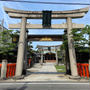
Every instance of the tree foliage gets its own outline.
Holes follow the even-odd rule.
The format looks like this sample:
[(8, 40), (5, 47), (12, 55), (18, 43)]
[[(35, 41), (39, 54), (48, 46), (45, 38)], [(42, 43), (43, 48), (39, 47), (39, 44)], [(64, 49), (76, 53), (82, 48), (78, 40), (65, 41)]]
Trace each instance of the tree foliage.
[(73, 36), (72, 37), (74, 40), (74, 44), (75, 48), (81, 47), (85, 47), (86, 41), (87, 41), (84, 35), (85, 34), (85, 30), (83, 29), (73, 29), (72, 32)]
[(15, 48), (16, 44), (14, 43), (12, 43), (12, 30), (5, 30), (2, 32), (0, 32), (0, 54), (2, 58), (7, 58), (8, 55), (13, 55), (12, 51), (11, 53), (10, 51), (11, 51)]
[[(79, 50), (79, 52), (88, 52), (88, 48), (84, 49), (82, 48), (89, 47), (90, 45), (90, 25), (86, 25), (85, 28), (81, 29), (72, 29), (71, 35), (72, 33), (72, 37), (74, 40), (74, 44), (75, 48)], [(62, 47), (61, 45), (61, 49), (66, 49), (67, 45), (68, 45), (67, 34), (65, 34), (64, 36), (63, 34), (64, 41)]]

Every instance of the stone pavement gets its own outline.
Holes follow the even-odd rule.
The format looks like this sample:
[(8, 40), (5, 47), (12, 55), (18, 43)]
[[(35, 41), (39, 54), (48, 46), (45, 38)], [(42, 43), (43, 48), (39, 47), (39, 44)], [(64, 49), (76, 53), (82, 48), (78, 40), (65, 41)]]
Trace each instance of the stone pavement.
[(27, 70), (27, 74), (24, 79), (20, 80), (23, 81), (62, 81), (70, 79), (63, 73), (59, 73), (57, 72), (55, 67), (55, 63), (45, 63), (41, 66), (38, 62), (38, 64), (36, 64), (31, 68)]
[(16, 80), (12, 78), (10, 79), (8, 79), (4, 81), (4, 80), (0, 82), (44, 82), (42, 81), (49, 82), (62, 82), (60, 81), (64, 82), (65, 80), (65, 82), (70, 81), (74, 81), (76, 82), (79, 81), (77, 82), (82, 81), (89, 81), (87, 80), (82, 80), (84, 79), (78, 80), (69, 79), (70, 76), (69, 75), (65, 75), (65, 73), (61, 73), (57, 72), (55, 67), (55, 63), (45, 63), (42, 65), (41, 65), (39, 63), (35, 64), (32, 68), (28, 69), (27, 70), (27, 75), (25, 75), (24, 79), (22, 79)]

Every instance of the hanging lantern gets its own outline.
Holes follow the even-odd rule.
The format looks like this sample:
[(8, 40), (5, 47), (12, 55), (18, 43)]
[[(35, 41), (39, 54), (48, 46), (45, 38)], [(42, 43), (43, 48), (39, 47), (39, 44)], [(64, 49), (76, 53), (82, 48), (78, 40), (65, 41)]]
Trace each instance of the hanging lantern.
[(17, 37), (15, 36), (13, 36), (12, 41), (13, 43), (17, 43), (18, 41)]

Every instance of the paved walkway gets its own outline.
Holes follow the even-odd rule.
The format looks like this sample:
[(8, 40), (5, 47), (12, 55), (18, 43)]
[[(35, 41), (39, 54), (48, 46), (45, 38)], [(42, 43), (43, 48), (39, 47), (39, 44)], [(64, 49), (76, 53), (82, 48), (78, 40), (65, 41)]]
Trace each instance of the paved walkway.
[[(41, 74), (45, 73), (49, 74), (47, 73), (57, 73), (56, 69), (54, 65), (54, 63), (45, 63), (41, 66), (40, 64), (35, 64), (34, 67), (33, 66), (30, 70), (29, 68), (28, 71), (32, 71), (34, 73), (41, 73)], [(35, 71), (34, 72), (34, 70), (35, 70)]]
[(61, 81), (68, 80), (68, 77), (63, 74), (57, 72), (55, 66), (55, 64), (53, 63), (45, 63), (41, 66), (40, 64), (36, 64), (31, 68), (27, 70), (27, 76), (25, 76), (25, 78), (21, 81)]
[[(47, 82), (54, 81), (55, 82), (56, 81), (60, 81), (58, 82), (63, 81), (61, 82), (66, 81), (75, 81), (75, 82), (78, 80), (69, 79), (69, 76), (64, 74), (65, 73), (59, 73), (56, 71), (55, 64), (53, 63), (45, 63), (41, 66), (38, 62), (38, 64), (36, 64), (31, 68), (27, 70), (27, 74), (24, 78), (24, 79), (17, 80), (11, 79), (6, 80), (8, 83), (8, 81), (11, 82), (9, 81), (14, 82), (31, 82), (35, 81), (33, 82), (47, 81)], [(82, 80), (85, 81), (87, 80)], [(80, 81), (82, 81), (81, 79)]]

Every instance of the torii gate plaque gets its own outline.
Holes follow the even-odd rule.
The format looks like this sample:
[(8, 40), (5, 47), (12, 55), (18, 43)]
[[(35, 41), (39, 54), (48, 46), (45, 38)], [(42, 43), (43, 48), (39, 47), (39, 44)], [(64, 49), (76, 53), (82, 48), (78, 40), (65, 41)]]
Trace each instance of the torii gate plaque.
[[(9, 25), (11, 29), (12, 28), (19, 28), (21, 29), (20, 34), (19, 40), (18, 51), (17, 59), (16, 72), (16, 76), (21, 76), (22, 74), (23, 65), (24, 55), (25, 42), (26, 32), (26, 28), (29, 29), (27, 28), (34, 29), (41, 29), (43, 28), (42, 25), (38, 24), (34, 25), (36, 24), (32, 25), (34, 24), (27, 24), (27, 19), (42, 19), (43, 15), (42, 17), (42, 11), (29, 11), (17, 10), (4, 7), (5, 12), (9, 14), (8, 15), (12, 18), (18, 18), (22, 20), (21, 23), (22, 24), (15, 24)], [(71, 30), (74, 28), (82, 28), (85, 26), (82, 24), (76, 24), (72, 23), (72, 19), (81, 18), (86, 14), (84, 13), (87, 13), (89, 9), (89, 7), (85, 8), (79, 9), (76, 10), (66, 11), (52, 11), (52, 13), (51, 18), (54, 19), (66, 19), (66, 23), (64, 24), (57, 24), (51, 25), (51, 29), (67, 29), (68, 45), (69, 50), (70, 64), (72, 68), (71, 67), (71, 72), (72, 76), (78, 76), (76, 61), (75, 49), (74, 49), (72, 36), (71, 34)]]

